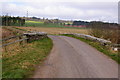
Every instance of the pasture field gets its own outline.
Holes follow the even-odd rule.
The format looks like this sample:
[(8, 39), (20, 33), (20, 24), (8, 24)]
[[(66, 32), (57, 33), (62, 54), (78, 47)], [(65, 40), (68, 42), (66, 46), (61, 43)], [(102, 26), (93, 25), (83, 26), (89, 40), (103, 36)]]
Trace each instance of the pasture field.
[(65, 27), (61, 25), (48, 23), (49, 24), (44, 24), (44, 22), (36, 21), (26, 21), (24, 26), (29, 27), (27, 26), (34, 27)]
[(24, 29), (28, 31), (33, 31), (46, 32), (49, 34), (54, 34), (67, 33), (79, 33), (88, 34), (88, 30), (90, 29), (81, 29), (71, 28), (73, 29), (69, 28), (62, 28), (56, 27), (58, 28), (54, 27), (49, 27), (51, 28), (47, 27), (18, 27), (16, 28)]
[(24, 21), (27, 23), (39, 23), (43, 24), (45, 22), (35, 21)]
[(30, 26), (37, 27), (38, 26), (42, 26), (43, 24), (43, 22), (33, 21), (25, 21), (25, 25), (23, 25), (27, 27)]
[[(85, 27), (71, 27), (58, 24), (48, 23), (46, 23), (38, 21), (25, 21), (25, 25), (23, 26), (28, 27), (54, 27), (58, 28), (56, 27), (61, 28), (67, 28), (78, 29), (82, 29), (80, 28), (85, 29)], [(72, 24), (71, 22), (70, 24)]]

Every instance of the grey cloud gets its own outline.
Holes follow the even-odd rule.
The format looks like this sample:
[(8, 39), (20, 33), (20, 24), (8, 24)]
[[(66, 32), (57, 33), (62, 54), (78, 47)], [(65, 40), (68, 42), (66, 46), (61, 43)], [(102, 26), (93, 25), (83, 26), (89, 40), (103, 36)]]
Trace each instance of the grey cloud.
[(19, 3), (13, 2), (15, 3), (8, 3), (4, 4), (5, 8), (4, 6), (2, 13), (3, 11), (3, 14), (10, 13), (8, 14), (14, 15), (25, 16), (26, 14), (27, 9), (29, 12), (29, 16), (47, 17), (57, 17), (61, 19), (68, 19), (73, 20), (73, 19), (90, 20), (98, 20), (109, 21), (113, 21), (117, 22), (117, 16), (118, 10), (117, 12), (118, 8), (117, 5), (119, 5), (115, 2), (26, 2), (28, 3), (24, 2), (20, 3), (18, 2)]

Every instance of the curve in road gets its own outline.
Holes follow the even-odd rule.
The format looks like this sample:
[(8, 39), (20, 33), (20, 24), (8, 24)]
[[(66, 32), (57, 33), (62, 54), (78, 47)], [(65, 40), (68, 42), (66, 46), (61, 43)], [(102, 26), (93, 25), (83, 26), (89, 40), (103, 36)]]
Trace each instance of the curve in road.
[(53, 40), (54, 46), (50, 54), (42, 65), (38, 66), (38, 67), (35, 72), (32, 78), (118, 78), (118, 64), (114, 61), (102, 53), (98, 51), (94, 48), (87, 44), (79, 40), (72, 38), (64, 36), (48, 36)]

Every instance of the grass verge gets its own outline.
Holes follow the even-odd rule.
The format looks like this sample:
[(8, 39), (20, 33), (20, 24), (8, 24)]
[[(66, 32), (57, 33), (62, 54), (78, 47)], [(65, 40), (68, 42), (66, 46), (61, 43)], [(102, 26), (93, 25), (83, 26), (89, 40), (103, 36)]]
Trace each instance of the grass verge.
[(95, 48), (99, 51), (110, 57), (118, 63), (120, 64), (120, 59), (119, 55), (120, 53), (118, 52), (113, 52), (107, 47), (100, 45), (100, 43), (91, 41), (92, 40), (87, 40), (83, 38), (78, 37), (73, 35), (66, 34), (62, 34), (65, 36), (72, 37), (80, 40), (87, 43)]
[(2, 70), (3, 68), (2, 77), (5, 78), (25, 78), (31, 75), (34, 70), (36, 65), (41, 63), (46, 57), (52, 48), (52, 40), (50, 38), (47, 38), (43, 39), (31, 42), (26, 45), (22, 46), (17, 49), (14, 50), (10, 52), (3, 53), (2, 62), (3, 62), (2, 66), (3, 64), (2, 68), (3, 66)]

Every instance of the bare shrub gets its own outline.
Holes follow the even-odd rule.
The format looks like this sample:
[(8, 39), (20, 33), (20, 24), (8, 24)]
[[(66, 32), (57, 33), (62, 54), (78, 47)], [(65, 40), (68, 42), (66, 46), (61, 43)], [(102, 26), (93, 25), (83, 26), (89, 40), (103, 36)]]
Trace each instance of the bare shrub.
[(109, 23), (97, 22), (93, 21), (95, 22), (90, 22), (89, 26), (90, 28), (89, 34), (96, 37), (101, 38), (112, 41), (112, 43), (119, 43), (119, 40), (120, 36), (119, 38), (120, 29), (118, 24), (114, 23)]

